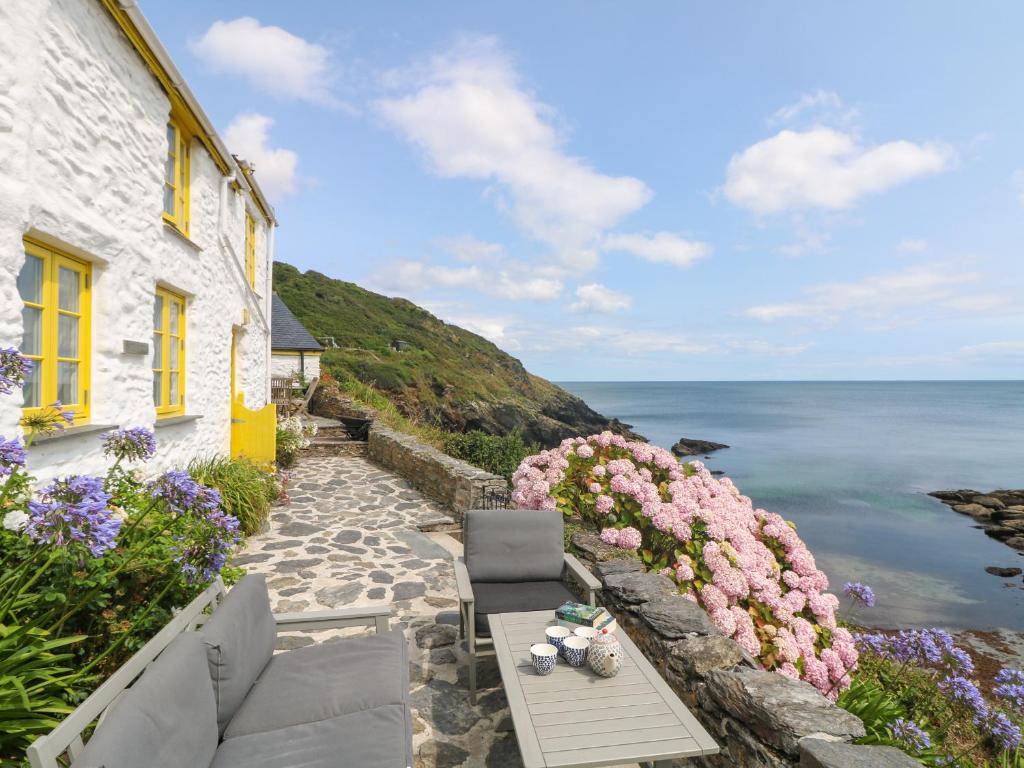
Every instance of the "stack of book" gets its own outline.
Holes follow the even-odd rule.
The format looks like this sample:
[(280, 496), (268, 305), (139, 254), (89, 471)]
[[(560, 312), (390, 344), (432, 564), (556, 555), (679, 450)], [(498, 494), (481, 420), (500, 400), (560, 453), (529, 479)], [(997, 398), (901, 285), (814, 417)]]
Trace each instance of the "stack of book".
[(562, 623), (571, 626), (583, 626), (593, 628), (599, 632), (604, 628), (611, 632), (615, 629), (613, 616), (603, 607), (596, 607), (579, 603), (567, 602), (555, 611), (556, 618)]

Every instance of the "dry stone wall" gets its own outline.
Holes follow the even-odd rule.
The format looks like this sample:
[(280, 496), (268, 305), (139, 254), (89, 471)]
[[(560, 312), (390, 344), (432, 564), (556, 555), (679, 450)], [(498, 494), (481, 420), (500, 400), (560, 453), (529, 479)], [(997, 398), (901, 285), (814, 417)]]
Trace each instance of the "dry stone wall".
[(479, 505), (484, 495), (491, 491), (498, 492), (507, 489), (507, 481), (502, 477), (482, 470), (464, 461), (457, 459), (421, 442), (413, 436), (393, 430), (376, 422), (371, 425), (368, 438), (368, 456), (372, 461), (405, 477), (416, 489), (452, 510), (461, 522), (461, 512)]
[(603, 544), (596, 536), (577, 533), (571, 540), (602, 584), (603, 604), (616, 616), (622, 630), (630, 636), (722, 748), (720, 755), (689, 761), (694, 768), (788, 768), (796, 766), (803, 768), (911, 768), (919, 763), (894, 748), (855, 745), (850, 742), (866, 733), (860, 719), (833, 704), (807, 683), (762, 670), (735, 642), (722, 635), (701, 607), (681, 597), (672, 581), (660, 574), (645, 572), (639, 560), (622, 558), (620, 551)]

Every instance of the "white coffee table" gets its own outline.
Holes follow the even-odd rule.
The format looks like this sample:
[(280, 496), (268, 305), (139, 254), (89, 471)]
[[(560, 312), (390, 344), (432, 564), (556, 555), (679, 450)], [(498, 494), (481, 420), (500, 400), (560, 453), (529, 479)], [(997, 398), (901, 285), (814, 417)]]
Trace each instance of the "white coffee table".
[(529, 649), (532, 644), (545, 641), (545, 628), (556, 623), (552, 611), (492, 614), (487, 617), (499, 667), (511, 711), (512, 720), (525, 768), (584, 768), (646, 762), (667, 766), (672, 759), (718, 754), (717, 745), (621, 628), (615, 635), (625, 651), (621, 671), (614, 678), (602, 678), (586, 667), (572, 668), (560, 658), (552, 674), (541, 676), (533, 668)]

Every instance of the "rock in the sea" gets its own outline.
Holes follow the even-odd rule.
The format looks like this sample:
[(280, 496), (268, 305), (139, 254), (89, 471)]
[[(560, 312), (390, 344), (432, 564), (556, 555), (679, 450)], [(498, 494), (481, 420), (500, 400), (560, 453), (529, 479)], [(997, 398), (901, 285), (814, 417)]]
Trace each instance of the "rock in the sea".
[(1024, 571), (1018, 567), (1001, 567), (991, 566), (984, 569), (989, 574), (1005, 578), (1009, 578), (1021, 575)]
[(979, 495), (972, 498), (972, 503), (993, 509), (1003, 509), (1006, 505), (1004, 502), (994, 496), (988, 495)]
[(991, 509), (976, 503), (970, 503), (966, 504), (957, 504), (952, 507), (954, 511), (980, 519), (986, 519), (992, 517), (992, 511)]
[(671, 450), (676, 456), (687, 456), (710, 453), (722, 449), (730, 447), (728, 445), (711, 441), (685, 438), (680, 438), (672, 447)]

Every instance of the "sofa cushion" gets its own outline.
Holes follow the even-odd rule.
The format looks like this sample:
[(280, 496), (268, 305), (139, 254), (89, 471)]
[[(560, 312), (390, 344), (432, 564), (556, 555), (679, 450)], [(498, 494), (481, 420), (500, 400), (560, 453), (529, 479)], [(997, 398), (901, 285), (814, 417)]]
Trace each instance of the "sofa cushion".
[(188, 632), (177, 637), (109, 711), (79, 757), (73, 761), (73, 768), (179, 768), (183, 766), (205, 767), (209, 765), (217, 748), (216, 708), (207, 666), (206, 649), (197, 632)]
[(475, 626), (477, 635), (490, 635), (487, 614), (527, 611), (553, 610), (559, 607), (567, 601), (576, 601), (577, 597), (560, 581), (535, 581), (515, 583), (472, 582), (475, 601)]
[(276, 625), (271, 611), (264, 575), (246, 575), (234, 586), (203, 627), (201, 633), (207, 648), (209, 675), (212, 680), (216, 703), (218, 729), (222, 734), (258, 677), (272, 657), (276, 641)]
[(472, 582), (508, 582), (556, 580), (561, 577), (564, 563), (563, 514), (556, 510), (515, 510), (497, 509), (467, 511), (464, 516), (464, 541), (466, 565)]
[(411, 768), (413, 763), (410, 709), (405, 704), (390, 704), (327, 720), (282, 728), (277, 730), (228, 739), (221, 744), (211, 768), (398, 768)]
[(329, 719), (385, 705), (408, 703), (409, 675), (406, 641), (402, 632), (397, 630), (361, 637), (340, 639), (281, 653), (273, 657), (224, 732), (225, 739), (229, 740), (251, 734)]

